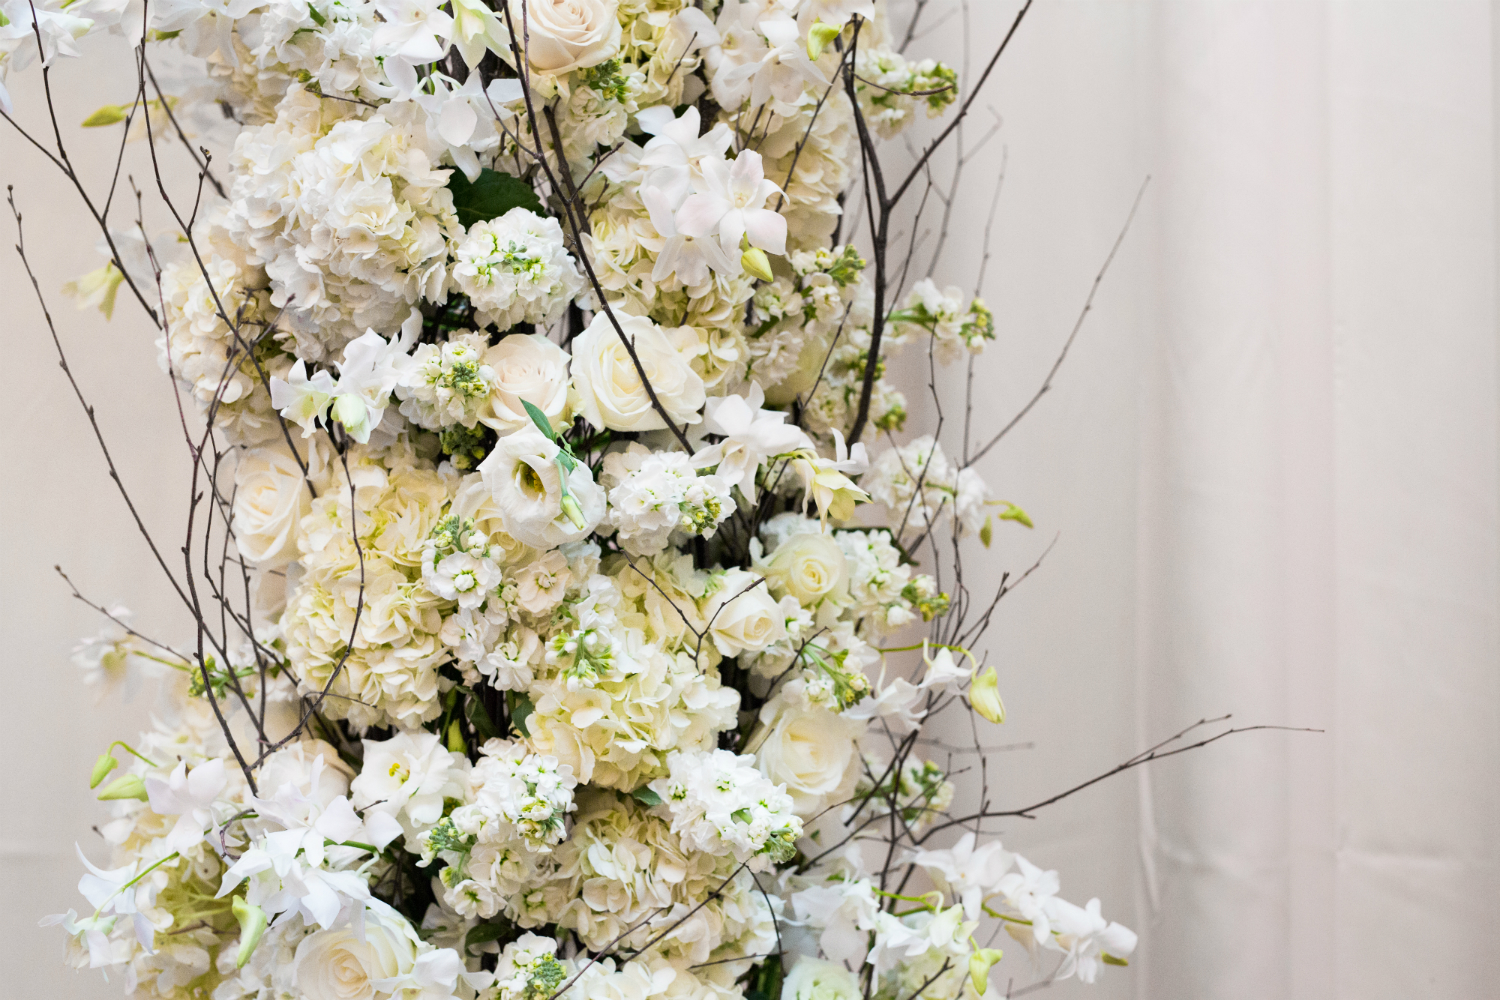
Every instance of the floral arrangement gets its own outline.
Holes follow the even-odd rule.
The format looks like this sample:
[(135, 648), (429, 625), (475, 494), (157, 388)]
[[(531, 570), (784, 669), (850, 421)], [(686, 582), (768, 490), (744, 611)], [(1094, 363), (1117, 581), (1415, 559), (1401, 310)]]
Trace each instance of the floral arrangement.
[[(974, 464), (993, 444), (944, 448), (939, 426), (898, 445), (908, 414), (886, 362), (899, 349), (921, 368), (974, 359), (996, 335), (983, 300), (906, 272), (893, 219), (971, 105), (954, 68), (908, 58), (877, 0), (8, 0), (0, 5), (0, 67), (76, 55), (78, 38), (107, 28), (135, 49), (139, 91), (84, 123), (183, 147), (196, 160), (196, 196), (155, 189), (177, 224), (165, 241), (109, 221), (109, 205), (77, 187), (100, 229), (107, 265), (69, 285), (81, 304), (110, 313), (123, 292), (157, 325), (159, 361), (176, 385), (191, 452), (192, 504), (181, 566), (141, 530), (196, 626), (184, 641), (157, 640), (119, 607), (75, 658), (102, 694), (119, 696), (144, 675), (164, 691), (155, 728), (102, 754), (90, 782), (112, 813), (81, 857), (83, 906), (56, 917), (69, 959), (142, 997), (470, 1000), (930, 1000), (991, 995), (1001, 930), (1034, 958), (1045, 982), (1125, 964), (1137, 940), (1129, 930), (1059, 896), (1059, 876), (1005, 849), (987, 821), (1006, 815), (976, 783), (956, 789), (1006, 712), (981, 643), (997, 602), (964, 586), (962, 552), (1030, 519), (993, 495)], [(189, 143), (192, 104), (158, 89), (152, 58), (193, 58), (200, 102), (235, 131), (226, 165)], [(948, 121), (901, 179), (881, 167), (881, 143), (945, 115)], [(59, 131), (54, 162), (77, 184)]]

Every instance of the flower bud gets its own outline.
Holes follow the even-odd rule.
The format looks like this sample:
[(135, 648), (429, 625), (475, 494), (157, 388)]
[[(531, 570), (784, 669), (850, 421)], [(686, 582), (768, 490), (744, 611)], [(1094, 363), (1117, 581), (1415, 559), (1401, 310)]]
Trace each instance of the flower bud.
[(124, 121), (128, 115), (127, 109), (119, 105), (104, 105), (92, 114), (81, 123), (83, 127), (88, 128), (106, 126)]
[(463, 737), (459, 720), (454, 717), (447, 731), (446, 738), (446, 747), (452, 753), (466, 753), (466, 744)]
[(332, 411), (333, 418), (343, 425), (350, 435), (360, 440), (362, 432), (367, 438), (368, 432), (367, 427), (369, 416), (368, 408), (364, 400), (356, 395), (340, 395), (335, 402)]
[(587, 526), (587, 521), (577, 501), (571, 493), (563, 493), (560, 502), (561, 509), (575, 528), (582, 529)]
[(1005, 720), (1005, 708), (998, 692), (998, 678), (994, 667), (989, 667), (974, 680), (969, 693), (970, 702), (975, 711), (990, 722), (1002, 724)]
[(235, 896), (232, 903), (232, 912), (240, 927), (240, 942), (236, 958), (236, 968), (243, 968), (253, 953), (267, 926), (267, 916), (264, 910), (258, 905), (249, 904), (244, 897)]
[(983, 997), (987, 989), (989, 969), (1003, 957), (1000, 949), (982, 948), (975, 951), (971, 956), (969, 962), (970, 979), (976, 993)]
[(118, 761), (108, 752), (99, 757), (93, 768), (89, 785), (91, 789), (96, 788), (118, 765)]
[(842, 33), (842, 25), (830, 25), (819, 20), (814, 22), (809, 32), (807, 42), (807, 52), (810, 59), (816, 60), (830, 43)]
[(768, 281), (774, 280), (774, 275), (771, 269), (769, 259), (765, 252), (752, 246), (742, 253), (741, 263), (746, 272), (761, 280)]
[(129, 799), (148, 800), (148, 795), (143, 781), (139, 776), (132, 774), (125, 774), (111, 782), (98, 794), (97, 799), (103, 801), (108, 801)]

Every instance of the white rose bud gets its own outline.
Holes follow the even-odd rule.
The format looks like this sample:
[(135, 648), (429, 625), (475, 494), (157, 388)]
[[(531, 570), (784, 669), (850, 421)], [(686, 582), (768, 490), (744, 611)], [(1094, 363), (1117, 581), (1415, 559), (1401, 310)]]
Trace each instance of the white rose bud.
[(761, 709), (760, 727), (751, 740), (759, 770), (773, 782), (784, 785), (794, 804), (794, 810), (800, 818), (807, 819), (851, 791), (856, 777), (856, 740), (864, 724), (785, 695), (785, 690)]
[(419, 943), (418, 937), (407, 921), (388, 906), (372, 901), (365, 915), (363, 940), (351, 925), (333, 930), (320, 930), (303, 939), (296, 949), (294, 964), (294, 978), (297, 994), (307, 1000), (367, 1000), (374, 995), (373, 982), (405, 975), (415, 964)]
[(724, 574), (720, 588), (710, 600), (704, 614), (711, 622), (708, 629), (721, 655), (732, 657), (747, 652), (758, 652), (775, 642), (786, 638), (785, 618), (777, 602), (755, 576), (743, 570), (731, 569)]
[[(603, 63), (618, 53), (622, 32), (617, 16), (617, 0), (525, 0), (524, 4), (511, 5), (509, 19), (517, 37), (517, 47), (523, 47), (531, 68), (542, 73), (557, 75)], [(507, 48), (501, 53), (509, 62), (513, 57)], [(502, 27), (507, 26), (506, 18), (501, 16)]]
[(280, 568), (296, 558), (300, 521), (311, 509), (311, 495), (304, 482), (301, 466), (283, 442), (272, 445), (241, 451), (236, 464), (233, 515), (235, 537), (240, 553), (249, 561), (267, 568)]
[(507, 434), (532, 425), (532, 421), (522, 403), (529, 402), (542, 412), (557, 431), (567, 424), (569, 354), (542, 334), (506, 336), (484, 354), (484, 362), (494, 373), (493, 390), (478, 414), (479, 421), (502, 434)]
[(806, 608), (814, 608), (826, 599), (839, 604), (847, 599), (849, 576), (847, 560), (841, 548), (831, 535), (820, 533), (800, 533), (789, 538), (773, 552), (765, 574), (776, 596), (789, 594)]
[[(653, 406), (633, 360), (608, 315), (600, 311), (573, 344), (572, 374), (578, 410), (593, 427), (627, 431), (662, 429), (666, 424)], [(688, 357), (677, 350), (662, 329), (648, 318), (627, 315), (617, 309), (613, 312), (626, 337), (630, 339), (660, 403), (676, 423), (696, 423), (701, 419), (698, 412), (706, 400), (702, 378), (692, 370)]]

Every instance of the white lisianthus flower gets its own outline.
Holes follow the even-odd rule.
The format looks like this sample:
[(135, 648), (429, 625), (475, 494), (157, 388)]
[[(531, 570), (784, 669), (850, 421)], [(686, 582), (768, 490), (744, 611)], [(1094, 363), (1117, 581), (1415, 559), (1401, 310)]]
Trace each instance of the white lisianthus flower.
[(305, 938), (296, 949), (294, 975), (298, 994), (308, 1000), (368, 1000), (374, 996), (374, 982), (398, 977), (410, 972), (415, 966), (421, 942), (414, 929), (400, 914), (385, 904), (371, 899), (364, 916), (362, 937), (353, 926), (318, 931)]
[(283, 442), (240, 452), (235, 468), (235, 488), (233, 510), (235, 540), (241, 554), (249, 561), (265, 568), (281, 568), (296, 557), (300, 521), (311, 509), (312, 493), (308, 490), (300, 464)]
[(786, 637), (785, 618), (778, 604), (758, 577), (741, 569), (730, 569), (720, 577), (719, 588), (708, 601), (704, 614), (710, 622), (709, 631), (720, 653), (728, 657), (757, 652)]
[(805, 820), (849, 793), (858, 774), (856, 744), (863, 725), (820, 706), (809, 704), (802, 696), (802, 681), (789, 682), (761, 709), (759, 729), (752, 737), (749, 745), (754, 751), (759, 769), (772, 781), (782, 785), (793, 800), (796, 814)]
[[(578, 410), (593, 427), (625, 431), (662, 429), (666, 424), (655, 409), (630, 353), (607, 313), (599, 312), (573, 343), (573, 378)], [(656, 397), (673, 421), (680, 423), (696, 423), (706, 398), (702, 378), (692, 370), (689, 358), (677, 349), (661, 328), (648, 318), (628, 315), (616, 308), (613, 314), (625, 336), (631, 341)]]
[(522, 322), (542, 324), (555, 320), (583, 287), (585, 281), (564, 246), (562, 229), (555, 219), (541, 217), (518, 206), (498, 218), (474, 224), (458, 247), (452, 275), (460, 290), (470, 298), (482, 324), (495, 324), (502, 332)]
[(790, 595), (806, 608), (815, 608), (825, 600), (837, 603), (848, 601), (849, 571), (847, 560), (839, 544), (831, 534), (803, 532), (790, 537), (773, 552), (765, 568), (766, 577), (775, 596)]
[[(522, 49), (531, 67), (540, 74), (561, 75), (573, 70), (594, 66), (609, 60), (619, 51), (622, 31), (617, 15), (617, 0), (525, 0), (511, 9), (509, 18), (518, 36), (517, 47)], [(499, 53), (508, 62), (514, 61), (513, 53), (507, 47)], [(508, 27), (502, 17), (502, 28)]]
[(514, 432), (532, 424), (523, 402), (529, 402), (546, 416), (554, 428), (560, 430), (568, 422), (568, 367), (570, 355), (542, 334), (535, 333), (528, 335), (510, 335), (486, 351), (483, 361), (493, 373), (493, 387), (478, 416), (479, 422), (503, 434)]
[[(522, 543), (543, 550), (586, 537), (604, 517), (606, 507), (603, 490), (594, 482), (589, 468), (579, 462), (565, 477), (558, 463), (560, 449), (533, 426), (504, 437), (479, 467), (485, 486), (490, 490), (504, 520), (506, 532)], [(565, 493), (576, 504), (581, 524), (573, 521), (563, 507)]]

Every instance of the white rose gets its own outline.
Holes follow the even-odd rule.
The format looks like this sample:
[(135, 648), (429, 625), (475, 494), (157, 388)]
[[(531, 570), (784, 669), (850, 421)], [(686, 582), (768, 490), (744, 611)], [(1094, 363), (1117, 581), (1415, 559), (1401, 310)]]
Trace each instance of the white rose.
[(785, 978), (782, 988), (782, 997), (786, 1000), (857, 1000), (861, 995), (861, 991), (853, 974), (842, 965), (804, 955), (799, 959)]
[(503, 434), (513, 432), (533, 424), (522, 401), (529, 402), (543, 412), (557, 430), (566, 424), (568, 396), (568, 353), (541, 334), (507, 336), (485, 353), (484, 363), (494, 371), (493, 389), (479, 412), (479, 421)]
[[(510, 19), (531, 66), (539, 72), (557, 75), (603, 63), (618, 53), (622, 31), (617, 18), (617, 0), (525, 0), (524, 11), (519, 4), (511, 7)], [(507, 48), (502, 54), (509, 60), (511, 56)]]
[(830, 534), (802, 533), (789, 538), (773, 552), (765, 574), (776, 595), (789, 594), (805, 607), (814, 608), (826, 598), (840, 604), (848, 597), (849, 572), (847, 560), (840, 546)]
[(294, 975), (298, 995), (306, 1000), (373, 1000), (375, 989), (373, 982), (402, 976), (413, 968), (418, 953), (419, 939), (407, 921), (387, 905), (372, 900), (365, 915), (363, 941), (352, 926), (315, 932), (304, 939), (295, 950)]
[(715, 644), (721, 654), (727, 657), (737, 656), (745, 652), (758, 652), (775, 642), (786, 638), (785, 618), (777, 602), (755, 576), (743, 570), (731, 569), (724, 574), (720, 588), (710, 600), (704, 616), (711, 621), (709, 629)]
[(794, 810), (799, 817), (807, 819), (851, 792), (855, 777), (856, 741), (863, 725), (818, 706), (808, 705), (799, 698), (787, 697), (784, 691), (761, 709), (761, 727), (751, 741), (760, 771), (772, 781), (783, 785), (794, 801)]
[(233, 514), (235, 536), (240, 553), (249, 561), (268, 568), (280, 568), (296, 557), (298, 528), (303, 517), (310, 512), (312, 496), (305, 485), (301, 466), (283, 442), (242, 451), (236, 463)]
[(593, 481), (589, 468), (579, 462), (567, 476), (566, 490), (576, 504), (581, 523), (575, 523), (563, 509), (563, 476), (557, 462), (559, 447), (533, 426), (501, 438), (495, 448), (480, 465), (479, 471), (501, 514), (507, 533), (521, 543), (540, 549), (547, 549), (585, 538), (604, 517), (606, 506), (603, 490)]
[[(596, 428), (632, 431), (659, 429), (666, 425), (654, 407), (627, 348), (605, 312), (595, 315), (588, 328), (574, 340), (572, 374), (579, 412)], [(692, 370), (689, 358), (677, 350), (662, 329), (648, 318), (627, 315), (617, 309), (614, 313), (626, 337), (631, 339), (644, 371), (659, 401), (675, 422), (696, 423), (706, 398), (702, 378)]]

